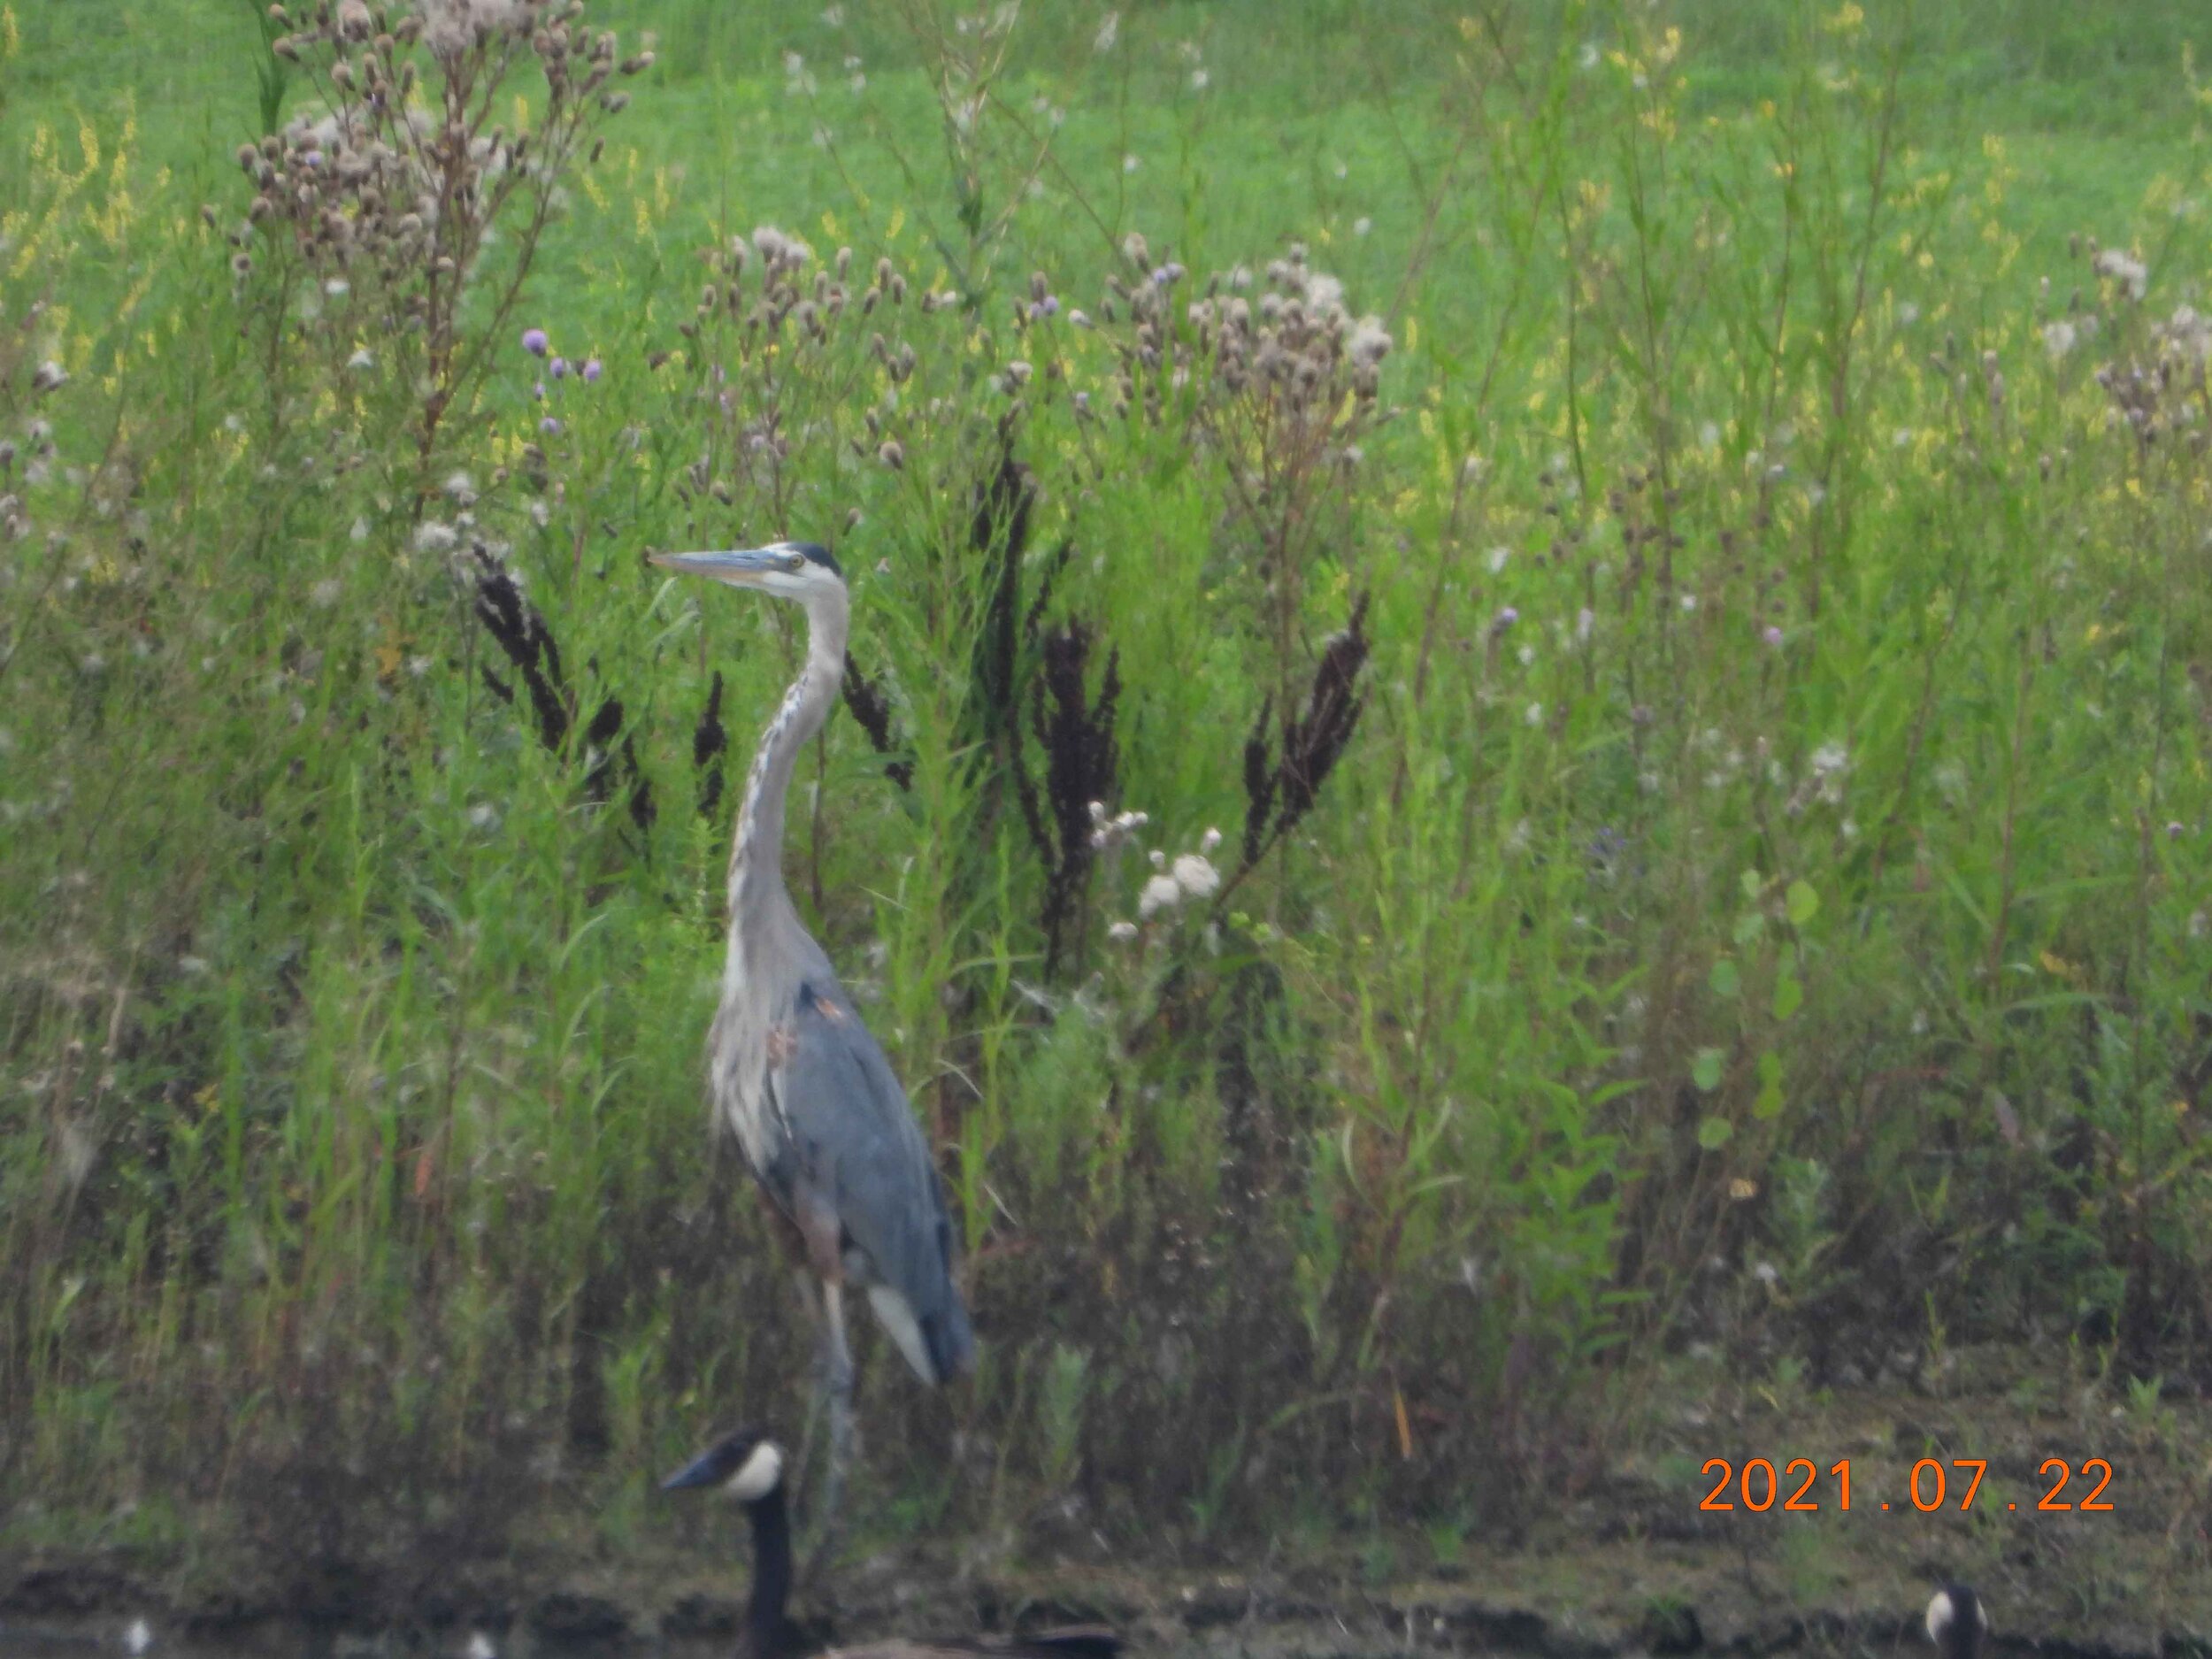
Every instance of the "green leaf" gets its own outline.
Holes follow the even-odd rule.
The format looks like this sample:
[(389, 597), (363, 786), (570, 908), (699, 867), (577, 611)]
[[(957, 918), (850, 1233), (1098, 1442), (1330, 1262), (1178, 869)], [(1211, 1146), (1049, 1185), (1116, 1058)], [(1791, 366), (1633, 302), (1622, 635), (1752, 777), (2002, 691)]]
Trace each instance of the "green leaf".
[(1804, 1002), (1804, 994), (1801, 982), (1793, 975), (1782, 978), (1776, 985), (1773, 1004), (1773, 1017), (1778, 1020), (1788, 1020)]
[(1717, 1116), (1710, 1116), (1702, 1120), (1698, 1130), (1698, 1139), (1700, 1146), (1709, 1151), (1717, 1150), (1725, 1146), (1733, 1136), (1733, 1125), (1729, 1119)]
[(1763, 1087), (1755, 1099), (1752, 1109), (1754, 1117), (1763, 1121), (1771, 1119), (1778, 1116), (1783, 1109), (1784, 1098), (1778, 1083), (1768, 1082)]
[(1725, 999), (1733, 999), (1738, 995), (1740, 987), (1740, 974), (1736, 964), (1731, 958), (1722, 957), (1714, 962), (1709, 978), (1709, 983), (1715, 995)]
[(1765, 918), (1761, 912), (1753, 910), (1740, 916), (1733, 926), (1733, 941), (1740, 947), (1747, 946), (1758, 938), (1763, 931)]
[(1779, 1087), (1782, 1075), (1782, 1064), (1778, 1054), (1768, 1050), (1759, 1056), (1756, 1064), (1757, 1073), (1762, 1084)]
[(1755, 870), (1746, 870), (1740, 877), (1740, 887), (1746, 901), (1754, 903), (1757, 902), (1764, 888), (1764, 879)]
[(1816, 890), (1806, 881), (1800, 879), (1791, 882), (1786, 898), (1787, 915), (1793, 925), (1801, 926), (1811, 920), (1816, 914), (1820, 906), (1820, 899)]
[(1718, 1087), (1722, 1076), (1724, 1059), (1723, 1051), (1716, 1046), (1700, 1048), (1694, 1058), (1692, 1069), (1693, 1082), (1701, 1091), (1709, 1093)]

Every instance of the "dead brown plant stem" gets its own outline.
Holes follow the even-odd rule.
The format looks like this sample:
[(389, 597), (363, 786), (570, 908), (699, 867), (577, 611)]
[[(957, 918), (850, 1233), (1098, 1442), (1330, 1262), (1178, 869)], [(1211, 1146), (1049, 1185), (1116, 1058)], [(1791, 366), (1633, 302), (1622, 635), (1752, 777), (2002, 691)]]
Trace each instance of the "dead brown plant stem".
[[(2176, 613), (2172, 578), (2174, 565), (2173, 536), (2158, 536), (2161, 556), (2162, 626), (2154, 685), (2153, 744), (2138, 812), (2138, 858), (2133, 973), (2147, 973), (2151, 947), (2152, 894), (2154, 879), (2154, 833), (2164, 754), (2169, 736), (2169, 683), (2172, 652), (2173, 618)], [(2135, 1093), (2136, 1167), (2147, 1168), (2148, 1151), (2148, 1091), (2139, 1084), (2146, 1068), (2144, 1049), (2152, 1022), (2139, 1018), (2132, 1022), (2133, 1071), (2139, 1084)], [(2146, 525), (2143, 534), (2154, 534)]]

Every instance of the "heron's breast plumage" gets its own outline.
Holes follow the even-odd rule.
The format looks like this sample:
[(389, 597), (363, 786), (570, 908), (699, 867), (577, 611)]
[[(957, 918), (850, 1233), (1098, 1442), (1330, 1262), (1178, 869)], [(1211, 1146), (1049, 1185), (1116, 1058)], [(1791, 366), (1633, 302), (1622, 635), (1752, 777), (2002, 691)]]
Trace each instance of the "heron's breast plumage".
[(780, 1033), (768, 997), (745, 995), (747, 967), (734, 950), (726, 972), (725, 998), (710, 1031), (709, 1054), (713, 1103), (717, 1116), (735, 1137), (751, 1171), (787, 1206), (788, 1194), (776, 1191), (777, 1177), (790, 1158), (791, 1128), (770, 1083), (780, 1034), (788, 1042), (788, 1031)]

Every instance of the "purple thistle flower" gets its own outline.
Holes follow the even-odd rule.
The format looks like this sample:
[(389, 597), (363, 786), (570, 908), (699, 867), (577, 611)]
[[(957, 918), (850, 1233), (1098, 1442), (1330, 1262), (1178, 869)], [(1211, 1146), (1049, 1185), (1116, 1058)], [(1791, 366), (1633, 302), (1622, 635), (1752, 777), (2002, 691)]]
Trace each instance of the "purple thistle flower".
[(1785, 633), (1779, 626), (1770, 625), (1765, 629), (1763, 636), (1766, 644), (1771, 648), (1778, 649), (1785, 643)]
[(549, 341), (547, 334), (542, 328), (533, 327), (524, 331), (520, 341), (525, 350), (534, 356), (542, 357), (546, 356), (549, 349)]
[(549, 368), (552, 378), (557, 380), (565, 379), (569, 372), (569, 365), (565, 357), (556, 356), (551, 360)]
[(543, 380), (540, 380), (535, 383), (534, 390), (535, 398), (539, 401), (544, 401), (548, 395), (547, 388)]
[(557, 434), (561, 430), (561, 423), (557, 419), (549, 416), (542, 419), (540, 424), (540, 429), (542, 434), (549, 435)]
[(595, 357), (590, 357), (586, 360), (582, 366), (580, 373), (582, 380), (588, 383), (595, 382), (601, 377), (602, 366), (600, 360)]
[(1501, 631), (1512, 626), (1519, 620), (1519, 613), (1517, 608), (1509, 605), (1502, 608), (1497, 614), (1494, 626)]

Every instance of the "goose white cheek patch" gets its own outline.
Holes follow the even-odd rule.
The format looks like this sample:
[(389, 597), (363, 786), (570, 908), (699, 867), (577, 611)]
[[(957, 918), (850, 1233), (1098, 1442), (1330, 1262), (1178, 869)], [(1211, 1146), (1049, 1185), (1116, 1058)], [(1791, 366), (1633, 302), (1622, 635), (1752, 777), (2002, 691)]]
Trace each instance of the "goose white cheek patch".
[(777, 1486), (782, 1474), (782, 1454), (774, 1441), (762, 1440), (726, 1483), (725, 1489), (733, 1499), (744, 1502), (755, 1502), (764, 1496)]
[(1952, 1601), (1947, 1593), (1939, 1592), (1930, 1601), (1926, 1613), (1926, 1628), (1931, 1640), (1939, 1643), (1945, 1632), (1953, 1623), (1955, 1616)]

